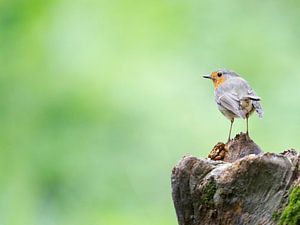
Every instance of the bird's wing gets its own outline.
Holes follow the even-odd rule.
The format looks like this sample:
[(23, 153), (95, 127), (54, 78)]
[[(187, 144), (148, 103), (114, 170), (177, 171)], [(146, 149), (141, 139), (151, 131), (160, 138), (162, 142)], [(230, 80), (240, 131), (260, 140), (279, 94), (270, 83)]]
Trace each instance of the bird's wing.
[(246, 116), (244, 112), (240, 108), (240, 103), (239, 99), (235, 94), (229, 93), (224, 93), (219, 97), (217, 101), (218, 103), (219, 104), (228, 110), (232, 112), (238, 116), (242, 118), (246, 118)]

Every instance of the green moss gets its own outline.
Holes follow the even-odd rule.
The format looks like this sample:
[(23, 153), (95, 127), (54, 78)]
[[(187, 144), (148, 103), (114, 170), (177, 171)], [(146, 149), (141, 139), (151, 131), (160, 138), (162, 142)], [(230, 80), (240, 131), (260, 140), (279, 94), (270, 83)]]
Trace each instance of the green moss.
[(289, 199), (289, 203), (288, 204), (284, 210), (280, 218), (279, 225), (299, 225), (300, 223), (300, 187), (295, 187), (291, 192)]
[(206, 186), (203, 191), (202, 194), (201, 199), (201, 203), (207, 205), (211, 205), (213, 204), (213, 200), (212, 202), (215, 193), (217, 189), (217, 188), (216, 184), (214, 180), (211, 180)]
[(275, 211), (274, 213), (273, 211), (272, 218), (273, 220), (278, 221), (280, 218), (282, 214), (282, 211)]

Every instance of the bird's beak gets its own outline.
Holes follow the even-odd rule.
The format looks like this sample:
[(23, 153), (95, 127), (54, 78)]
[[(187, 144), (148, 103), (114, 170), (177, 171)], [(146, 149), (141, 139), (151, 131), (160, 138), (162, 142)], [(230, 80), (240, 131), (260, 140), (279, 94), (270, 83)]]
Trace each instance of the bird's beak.
[(203, 78), (212, 79), (210, 75), (204, 75)]

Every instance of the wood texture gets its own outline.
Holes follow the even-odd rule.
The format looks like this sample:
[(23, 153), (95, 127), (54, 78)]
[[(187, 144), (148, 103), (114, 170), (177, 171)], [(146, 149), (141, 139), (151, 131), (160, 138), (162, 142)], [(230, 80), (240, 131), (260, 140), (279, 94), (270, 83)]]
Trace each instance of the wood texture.
[(275, 215), (283, 210), (288, 201), (289, 191), (299, 180), (299, 166), (300, 158), (296, 151), (292, 150), (286, 151), (282, 154), (266, 153), (262, 153), (261, 149), (245, 134), (240, 134), (225, 145), (226, 153), (223, 160), (199, 159), (192, 156), (186, 156), (174, 167), (171, 178), (172, 186), (172, 195), (179, 225), (221, 225), (264, 224), (268, 225), (277, 224)]

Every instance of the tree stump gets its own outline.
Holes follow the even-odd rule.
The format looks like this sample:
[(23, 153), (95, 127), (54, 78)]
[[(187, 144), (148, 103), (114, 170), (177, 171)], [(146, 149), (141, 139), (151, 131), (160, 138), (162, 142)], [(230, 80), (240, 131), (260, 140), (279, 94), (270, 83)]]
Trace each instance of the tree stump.
[[(290, 150), (286, 151), (281, 154), (265, 153), (245, 134), (242, 133), (226, 144), (218, 143), (214, 148), (210, 154), (210, 158), (219, 160), (205, 159), (201, 159), (191, 156), (186, 156), (174, 167), (171, 178), (172, 186), (172, 195), (179, 225), (241, 225), (245, 224), (258, 225), (287, 224), (292, 225), (294, 223), (280, 222), (289, 201), (289, 195), (293, 187), (300, 187), (300, 174), (299, 169), (300, 157), (295, 150)], [(295, 225), (300, 224), (300, 211), (291, 206), (292, 214), (299, 215), (298, 220), (295, 216)], [(300, 205), (300, 194), (296, 194), (296, 203)]]

